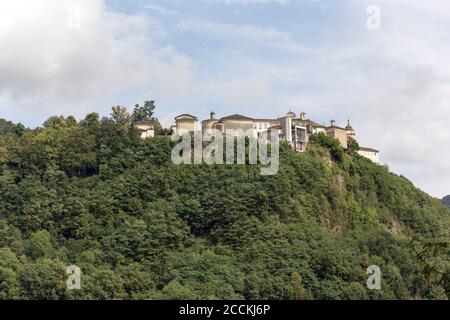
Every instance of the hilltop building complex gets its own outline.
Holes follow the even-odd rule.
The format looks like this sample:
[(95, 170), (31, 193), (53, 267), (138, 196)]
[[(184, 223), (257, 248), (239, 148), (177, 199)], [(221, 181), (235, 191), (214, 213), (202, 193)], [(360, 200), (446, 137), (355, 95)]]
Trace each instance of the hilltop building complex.
[[(349, 122), (345, 128), (337, 126), (336, 121), (332, 120), (329, 126), (322, 125), (307, 118), (306, 113), (301, 113), (298, 117), (294, 112), (289, 112), (283, 117), (275, 119), (258, 119), (236, 114), (221, 118), (217, 118), (215, 113), (211, 111), (210, 118), (201, 122), (201, 128), (203, 132), (213, 129), (218, 130), (224, 133), (231, 131), (251, 132), (254, 138), (263, 138), (268, 137), (274, 132), (279, 135), (280, 139), (289, 142), (296, 151), (301, 152), (305, 151), (308, 144), (309, 138), (312, 134), (319, 133), (323, 133), (338, 140), (344, 148), (348, 148), (348, 143), (349, 139), (356, 139), (356, 132), (352, 127)], [(198, 118), (189, 114), (184, 114), (175, 118), (176, 123), (172, 128), (176, 134), (182, 135), (187, 132), (192, 132), (197, 130), (198, 122)], [(358, 153), (376, 163), (380, 164), (379, 151), (371, 148), (361, 147)]]

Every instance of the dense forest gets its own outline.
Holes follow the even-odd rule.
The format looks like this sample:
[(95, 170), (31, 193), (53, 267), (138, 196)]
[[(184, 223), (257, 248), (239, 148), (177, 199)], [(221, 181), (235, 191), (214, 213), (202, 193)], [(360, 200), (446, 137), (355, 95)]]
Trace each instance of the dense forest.
[[(103, 118), (93, 112), (78, 122), (74, 117), (51, 117), (38, 129), (30, 129), (8, 123), (0, 136), (0, 299), (447, 299), (448, 293), (450, 211), (438, 200), (417, 189), (404, 177), (390, 173), (387, 167), (376, 165), (356, 154), (354, 147), (344, 151), (337, 141), (323, 136), (314, 136), (306, 153), (298, 154), (282, 143), (279, 174), (272, 176), (261, 176), (259, 167), (254, 165), (174, 165), (170, 158), (174, 144), (168, 135), (142, 140), (133, 125), (140, 112), (129, 114), (124, 108), (115, 107), (111, 115)], [(382, 272), (382, 290), (368, 290), (366, 268), (371, 265), (379, 265)], [(81, 290), (68, 290), (66, 268), (75, 264), (82, 269)]]

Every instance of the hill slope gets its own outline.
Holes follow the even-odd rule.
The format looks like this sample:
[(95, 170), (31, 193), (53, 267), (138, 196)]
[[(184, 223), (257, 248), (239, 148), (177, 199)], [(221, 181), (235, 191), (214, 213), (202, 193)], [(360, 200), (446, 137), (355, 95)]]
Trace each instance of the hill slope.
[[(397, 176), (359, 156), (346, 154), (340, 149), (325, 147), (329, 141), (315, 140), (306, 154), (296, 154), (287, 145), (282, 145), (279, 175), (261, 177), (258, 166), (175, 166), (169, 158), (174, 144), (168, 137), (140, 140), (125, 118), (100, 119), (92, 113), (78, 124), (71, 119), (55, 118), (47, 128), (0, 137), (0, 280), (0, 298), (63, 299), (242, 299), (400, 299), (445, 297), (445, 285), (427, 283), (411, 246), (409, 235), (430, 239), (448, 237), (450, 212), (442, 204), (414, 187), (407, 179)], [(82, 291), (68, 291), (65, 286), (65, 268), (73, 263), (82, 269)], [(379, 265), (383, 274), (382, 291), (371, 291), (366, 288), (366, 268), (371, 265)]]

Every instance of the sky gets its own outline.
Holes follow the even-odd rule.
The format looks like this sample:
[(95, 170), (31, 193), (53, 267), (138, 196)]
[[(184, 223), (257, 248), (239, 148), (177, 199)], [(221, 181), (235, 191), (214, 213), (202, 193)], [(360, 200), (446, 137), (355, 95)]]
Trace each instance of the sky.
[[(92, 110), (108, 116), (112, 105), (132, 106), (149, 99), (156, 100), (158, 117), (165, 126), (171, 125), (175, 116), (182, 113), (191, 113), (204, 120), (213, 109), (220, 117), (236, 113), (261, 118), (282, 116), (291, 110), (297, 113), (306, 112), (311, 119), (323, 124), (335, 118), (341, 126), (350, 118), (361, 145), (381, 150), (382, 161), (394, 172), (404, 175), (423, 190), (438, 198), (450, 193), (450, 117), (450, 0), (388, 0), (98, 0), (0, 0), (0, 117), (32, 127), (38, 126), (51, 115), (73, 115), (80, 118)], [(379, 11), (377, 28), (373, 28), (374, 12), (367, 9), (374, 4)]]

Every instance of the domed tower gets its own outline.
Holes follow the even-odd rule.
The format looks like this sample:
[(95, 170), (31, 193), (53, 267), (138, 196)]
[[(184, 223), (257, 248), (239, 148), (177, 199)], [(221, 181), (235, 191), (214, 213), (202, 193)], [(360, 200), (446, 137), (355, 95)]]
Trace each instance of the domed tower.
[(293, 118), (297, 117), (296, 116), (296, 114), (294, 112), (290, 111), (286, 114), (286, 117)]
[(210, 114), (210, 118), (206, 120), (202, 121), (202, 131), (211, 130), (218, 121), (216, 117), (216, 114), (213, 110)]
[(347, 133), (347, 137), (356, 140), (356, 133), (354, 129), (353, 128), (350, 123), (350, 119), (349, 118), (348, 123), (345, 129)]

